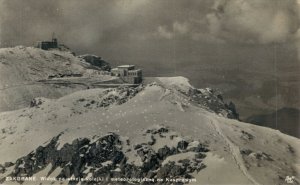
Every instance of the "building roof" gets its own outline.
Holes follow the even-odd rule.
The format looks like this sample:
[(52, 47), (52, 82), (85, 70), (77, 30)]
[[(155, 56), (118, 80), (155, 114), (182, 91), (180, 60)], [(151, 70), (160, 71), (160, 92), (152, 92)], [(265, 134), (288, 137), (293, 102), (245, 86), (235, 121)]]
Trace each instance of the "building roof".
[(38, 41), (38, 43), (53, 43), (53, 41)]
[(122, 65), (118, 66), (118, 68), (128, 68), (135, 67), (135, 65)]
[(129, 72), (134, 72), (143, 71), (140, 69), (136, 69), (132, 70), (129, 70)]

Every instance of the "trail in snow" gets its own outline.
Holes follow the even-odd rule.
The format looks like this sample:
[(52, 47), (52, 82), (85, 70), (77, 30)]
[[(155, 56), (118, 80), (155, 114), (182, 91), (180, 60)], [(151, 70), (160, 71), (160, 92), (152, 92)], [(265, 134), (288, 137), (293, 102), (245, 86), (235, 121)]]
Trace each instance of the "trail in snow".
[[(248, 171), (240, 154), (240, 150), (238, 146), (237, 146), (223, 133), (215, 119), (211, 118), (211, 123), (214, 128), (218, 134), (222, 137), (227, 144), (234, 159), (237, 165), (242, 172), (245, 176), (247, 178), (254, 184), (256, 185), (260, 185), (248, 172)], [(179, 98), (185, 99), (186, 97), (180, 93), (173, 91), (175, 95)], [(166, 98), (166, 97), (171, 94), (169, 92), (162, 97), (160, 98), (162, 99)], [(198, 107), (197, 105), (196, 107)]]
[(226, 136), (224, 134), (220, 128), (217, 122), (218, 121), (212, 120), (211, 123), (214, 128), (221, 137), (225, 139), (224, 140), (227, 144), (234, 159), (239, 168), (242, 172), (252, 183), (256, 185), (260, 185), (248, 172), (248, 170), (247, 170), (243, 160), (240, 154), (240, 151), (238, 146), (237, 146)]

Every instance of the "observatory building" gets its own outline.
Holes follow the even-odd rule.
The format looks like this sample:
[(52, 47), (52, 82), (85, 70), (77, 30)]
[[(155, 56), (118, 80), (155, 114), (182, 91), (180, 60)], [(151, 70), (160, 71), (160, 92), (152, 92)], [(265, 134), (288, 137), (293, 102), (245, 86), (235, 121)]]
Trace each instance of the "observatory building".
[(138, 84), (142, 82), (142, 70), (140, 69), (135, 69), (135, 66), (133, 65), (122, 65), (112, 69), (111, 72), (112, 76), (117, 76), (121, 78), (123, 80), (128, 83), (134, 84)]

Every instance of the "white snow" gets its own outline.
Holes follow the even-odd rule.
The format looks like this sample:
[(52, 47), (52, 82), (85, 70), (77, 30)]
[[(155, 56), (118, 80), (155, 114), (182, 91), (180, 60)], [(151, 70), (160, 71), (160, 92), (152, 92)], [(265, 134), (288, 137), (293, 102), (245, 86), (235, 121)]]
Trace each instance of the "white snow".
[(103, 166), (107, 166), (112, 164), (112, 161), (108, 161), (101, 163)]
[[(168, 85), (170, 90), (167, 94), (164, 86), (158, 85), (149, 85), (141, 92), (124, 104), (101, 108), (89, 109), (78, 105), (78, 100), (82, 98), (91, 100), (100, 98), (103, 89), (83, 90), (56, 100), (47, 100), (38, 108), (26, 108), (14, 111), (0, 113), (0, 130), (6, 131), (0, 135), (0, 164), (9, 161), (14, 161), (18, 158), (27, 154), (53, 137), (63, 132), (59, 141), (61, 145), (80, 137), (103, 136), (109, 132), (116, 132), (122, 136), (128, 137), (131, 143), (140, 143), (142, 131), (152, 125), (161, 124), (166, 126), (182, 135), (207, 144), (210, 150), (203, 163), (208, 166), (195, 175), (200, 184), (217, 184), (221, 183), (234, 184), (280, 184), (279, 176), (284, 177), (292, 174), (299, 179), (300, 149), (300, 143), (299, 139), (283, 134), (278, 131), (225, 118), (191, 104), (182, 112), (173, 101), (174, 100), (185, 103), (184, 94), (179, 97), (178, 85), (181, 91), (190, 87), (187, 80), (181, 77), (174, 78), (159, 78), (163, 83)], [(243, 149), (248, 149), (256, 153), (263, 152), (271, 156), (272, 161), (258, 159), (239, 153)], [(171, 146), (176, 144), (167, 139), (159, 144)], [(244, 139), (242, 130), (252, 135), (253, 139)], [(132, 161), (138, 162), (133, 154), (129, 152)], [(292, 147), (294, 153), (290, 152)]]
[[(99, 71), (86, 68), (90, 66), (90, 64), (84, 62), (79, 58), (75, 56), (70, 52), (65, 51), (53, 50), (46, 51), (36, 48), (19, 46), (12, 48), (0, 48), (0, 111), (15, 110), (23, 107), (29, 105), (30, 100), (37, 97), (57, 98), (88, 87), (83, 83), (89, 83), (91, 77), (96, 82), (112, 80), (116, 78), (108, 75), (99, 75)], [(48, 77), (52, 75), (56, 75), (58, 74), (81, 74), (82, 78), (74, 77), (69, 77), (59, 81), (53, 81), (51, 86), (51, 81), (47, 81), (48, 85), (40, 80), (49, 80)], [(60, 88), (54, 83), (56, 83), (61, 84)], [(63, 84), (67, 84), (64, 87)]]
[(167, 157), (163, 162), (162, 165), (165, 165), (170, 162), (175, 162), (176, 165), (180, 165), (181, 164), (177, 162), (184, 159), (193, 160), (195, 158), (195, 154), (197, 153), (193, 152), (187, 152), (185, 153), (181, 153)]
[(188, 79), (184, 77), (180, 76), (176, 76), (178, 77), (157, 77), (157, 78), (161, 84), (162, 83), (165, 87), (170, 88), (174, 88), (175, 86), (175, 88), (184, 92), (188, 92), (189, 89), (193, 87), (190, 84)]

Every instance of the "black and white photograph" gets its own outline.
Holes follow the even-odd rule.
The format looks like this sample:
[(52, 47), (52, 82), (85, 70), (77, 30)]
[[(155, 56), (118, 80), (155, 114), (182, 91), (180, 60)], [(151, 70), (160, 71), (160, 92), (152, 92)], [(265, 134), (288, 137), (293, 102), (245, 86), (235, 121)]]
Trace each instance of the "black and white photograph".
[(300, 185), (300, 0), (0, 0), (0, 185), (191, 185)]

